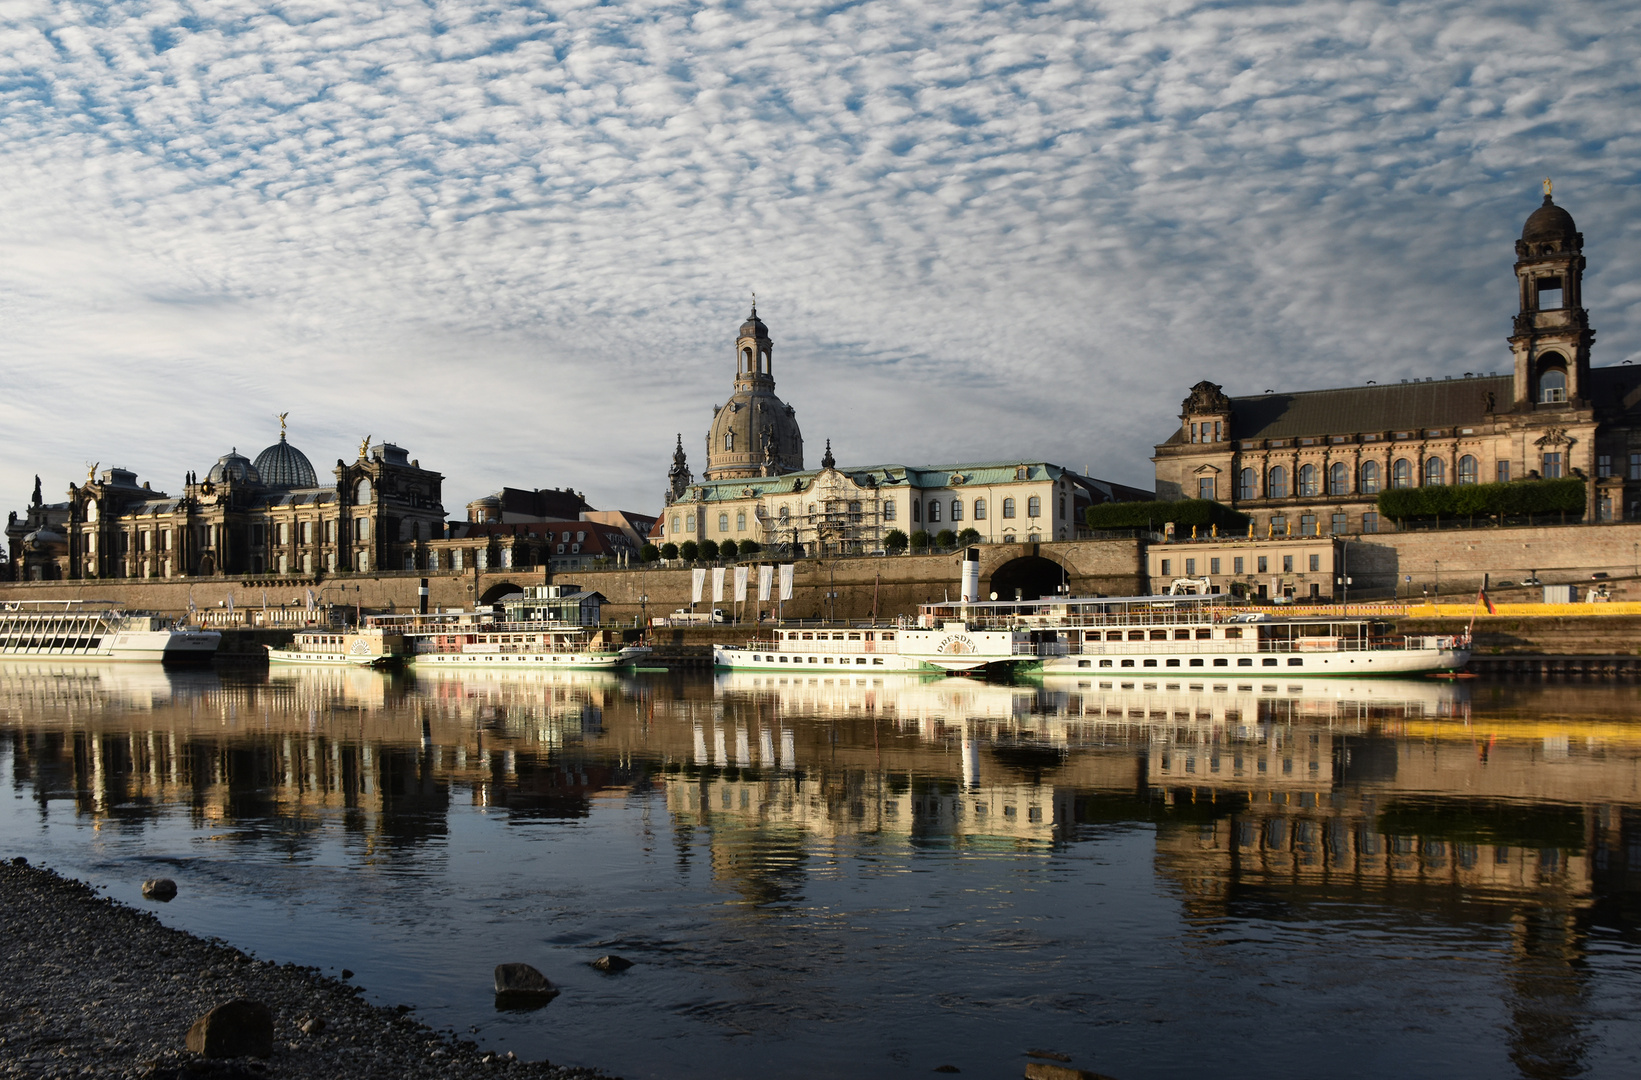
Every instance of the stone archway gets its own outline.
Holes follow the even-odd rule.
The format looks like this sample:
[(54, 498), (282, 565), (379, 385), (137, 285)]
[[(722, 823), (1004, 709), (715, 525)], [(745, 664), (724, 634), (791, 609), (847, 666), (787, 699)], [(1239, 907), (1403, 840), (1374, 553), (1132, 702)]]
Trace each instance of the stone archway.
[(1028, 555), (1015, 558), (996, 567), (992, 572), (988, 582), (981, 590), (984, 595), (996, 594), (998, 600), (1014, 600), (1018, 591), (1019, 599), (1030, 600), (1056, 595), (1058, 588), (1067, 581), (1067, 570), (1056, 561), (1037, 555)]
[(502, 580), (489, 585), (481, 595), (479, 603), (483, 605), (488, 605), (500, 602), (505, 597), (523, 594), (523, 586), (510, 580)]

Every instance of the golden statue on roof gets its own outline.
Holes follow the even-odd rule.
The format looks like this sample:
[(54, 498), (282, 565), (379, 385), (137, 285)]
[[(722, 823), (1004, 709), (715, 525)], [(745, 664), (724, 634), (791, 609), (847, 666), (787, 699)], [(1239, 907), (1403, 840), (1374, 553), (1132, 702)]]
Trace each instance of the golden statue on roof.
[(288, 415), (288, 412), (283, 412), (278, 414), (277, 414), (281, 429), (281, 435), (283, 438), (286, 434), (286, 423)]

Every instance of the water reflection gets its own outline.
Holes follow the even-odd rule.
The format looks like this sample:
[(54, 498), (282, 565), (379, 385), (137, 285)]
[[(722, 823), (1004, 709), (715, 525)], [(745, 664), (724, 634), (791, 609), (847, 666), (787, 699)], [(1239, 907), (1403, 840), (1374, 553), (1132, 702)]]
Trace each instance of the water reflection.
[[(1587, 1067), (1592, 1046), (1633, 1053), (1641, 1042), (1617, 1020), (1636, 1018), (1635, 927), (1641, 880), (1641, 735), (1634, 687), (1498, 687), (1446, 681), (1045, 679), (1019, 685), (910, 677), (797, 677), (748, 673), (701, 678), (568, 672), (443, 672), (415, 678), (361, 670), (290, 669), (250, 676), (52, 663), (0, 665), (0, 752), (42, 823), (66, 803), (77, 826), (123, 834), (140, 856), (143, 831), (180, 812), (195, 833), (223, 837), (246, 858), (312, 861), (340, 837), (344, 866), (385, 868), (459, 891), (445, 876), (453, 821), (475, 810), (517, 826), (520, 843), (540, 829), (603, 828), (609, 844), (637, 830), (639, 860), (668, 851), (671, 889), (688, 889), (704, 859), (703, 895), (727, 915), (689, 930), (714, 949), (758, 923), (765, 945), (785, 934), (834, 932), (805, 922), (830, 883), (851, 873), (932, 870), (934, 891), (954, 891), (964, 859), (986, 859), (1003, 874), (1038, 865), (1058, 875), (1035, 889), (1089, 888), (1102, 880), (1076, 853), (1139, 829), (1151, 831), (1150, 872), (1172, 912), (1182, 958), (1128, 988), (1148, 996), (1210, 964), (1251, 986), (1292, 955), (1292, 944), (1249, 945), (1272, 926), (1317, 928), (1389, 999), (1408, 975), (1374, 953), (1379, 937), (1430, 938), (1432, 955), (1502, 966), (1479, 992), (1509, 1013), (1501, 1032), (1480, 1015), (1466, 1021), (1480, 1044), (1502, 1037), (1521, 1075), (1569, 1076)], [(897, 970), (877, 971), (850, 991), (873, 999), (884, 1024), (917, 1025), (929, 1006), (896, 988)], [(1103, 963), (1097, 928), (1078, 924), (1040, 944), (1094, 969)], [(736, 1013), (769, 1064), (794, 1066), (773, 1025)], [(908, 926), (892, 947), (926, 963), (963, 964), (921, 942), (925, 926)], [(801, 996), (824, 969), (809, 959), (792, 986), (759, 993)], [(960, 897), (927, 918), (984, 920)], [(1621, 956), (1623, 966), (1591, 958), (1596, 932)], [(592, 892), (582, 905), (632, 904), (632, 895)], [(619, 1066), (605, 1035), (586, 1058)], [(1159, 1060), (1136, 1041), (1131, 1076)], [(24, 824), (14, 811), (0, 826), (16, 842)], [(664, 920), (669, 900), (658, 895), (644, 919)], [(1082, 901), (1055, 892), (1061, 921)], [(1598, 985), (1608, 1022), (1588, 1016)], [(1034, 1022), (1004, 1010), (995, 1023)], [(669, 823), (656, 841), (652, 810)], [(993, 880), (984, 904), (1009, 890)]]

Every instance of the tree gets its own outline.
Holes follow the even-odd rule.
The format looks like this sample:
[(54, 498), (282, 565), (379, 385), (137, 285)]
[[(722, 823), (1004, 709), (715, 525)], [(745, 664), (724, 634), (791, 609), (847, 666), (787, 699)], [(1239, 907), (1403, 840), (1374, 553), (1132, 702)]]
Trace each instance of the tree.
[(698, 544), (692, 540), (687, 540), (680, 546), (679, 551), (680, 555), (685, 561), (694, 562), (700, 555), (700, 549)]
[(709, 539), (701, 542), (699, 546), (699, 554), (702, 559), (708, 561), (716, 561), (719, 556), (720, 551), (719, 546), (715, 541)]
[(889, 554), (894, 555), (903, 553), (907, 548), (909, 541), (907, 534), (898, 529), (893, 529), (886, 534), (883, 541), (885, 550)]
[(1172, 522), (1187, 535), (1193, 525), (1205, 530), (1217, 525), (1222, 532), (1240, 534), (1247, 529), (1250, 517), (1211, 500), (1187, 499), (1174, 501), (1109, 502), (1089, 507), (1085, 514), (1086, 525), (1094, 530), (1143, 528), (1161, 532), (1166, 522)]
[(735, 540), (730, 539), (723, 542), (719, 547), (719, 554), (726, 559), (735, 559), (739, 552), (739, 546)]
[(662, 556), (662, 550), (652, 543), (645, 543), (640, 550), (641, 561), (647, 563), (658, 561)]
[(955, 547), (956, 543), (956, 535), (951, 529), (942, 529), (934, 538), (935, 546), (940, 549), (949, 549)]
[(660, 552), (662, 558), (669, 561), (674, 560), (680, 557), (680, 550), (676, 543), (669, 542), (662, 545)]
[(978, 543), (981, 538), (981, 534), (975, 529), (971, 527), (967, 527), (958, 533), (956, 540), (959, 546), (969, 546)]
[(748, 539), (739, 542), (738, 546), (738, 550), (741, 556), (746, 557), (754, 556), (760, 553), (762, 549), (761, 545), (757, 541)]
[(916, 550), (926, 550), (930, 545), (931, 541), (930, 534), (924, 530), (917, 530), (911, 535), (910, 540), (911, 547)]

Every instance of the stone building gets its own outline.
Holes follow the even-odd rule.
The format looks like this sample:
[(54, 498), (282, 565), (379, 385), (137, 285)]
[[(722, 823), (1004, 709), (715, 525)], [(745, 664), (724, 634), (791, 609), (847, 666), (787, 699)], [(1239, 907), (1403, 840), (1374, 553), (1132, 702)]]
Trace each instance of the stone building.
[(773, 344), (765, 324), (757, 317), (755, 303), (746, 321), (739, 328), (735, 345), (737, 369), (731, 397), (723, 406), (716, 406), (707, 439), (707, 465), (703, 475), (706, 480), (776, 476), (803, 469), (803, 444), (794, 409), (776, 396), (772, 368)]
[(1369, 534), (1394, 527), (1376, 511), (1377, 495), (1389, 488), (1580, 476), (1590, 479), (1586, 520), (1609, 521), (1641, 515), (1641, 370), (1630, 367), (1591, 368), (1593, 336), (1582, 300), (1583, 238), (1568, 211), (1553, 203), (1547, 183), (1542, 205), (1530, 215), (1515, 246), (1518, 305), (1509, 339), (1514, 370), (1337, 389), (1230, 397), (1214, 382), (1200, 381), (1183, 402), (1179, 428), (1154, 451), (1158, 498), (1207, 498), (1251, 514), (1261, 535)]
[(154, 490), (126, 468), (91, 469), (85, 482), (70, 486), (65, 504), (42, 504), (38, 490), (23, 522), (13, 517), (7, 530), (16, 578), (24, 580), (246, 576), (310, 577), (322, 572), (391, 570), (402, 563), (401, 551), (445, 535), (440, 474), (423, 469), (400, 446), (362, 441), (355, 461), (337, 460), (331, 482), (321, 485), (307, 456), (289, 443), (282, 429), (279, 441), (251, 460), (231, 449), (203, 475), (188, 473), (180, 496)]

